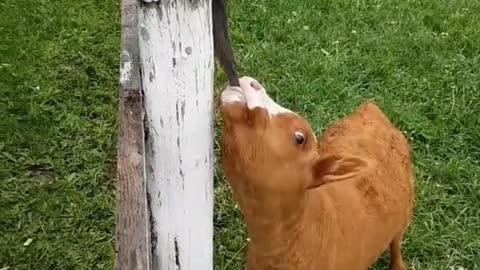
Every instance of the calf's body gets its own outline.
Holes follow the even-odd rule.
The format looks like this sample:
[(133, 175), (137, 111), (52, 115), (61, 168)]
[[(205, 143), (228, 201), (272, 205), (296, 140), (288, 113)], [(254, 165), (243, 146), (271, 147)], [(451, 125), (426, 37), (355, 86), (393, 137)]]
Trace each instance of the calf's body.
[(224, 132), (222, 146), (222, 163), (226, 177), (232, 188), (246, 222), (248, 233), (251, 239), (247, 253), (247, 270), (365, 270), (375, 262), (385, 250), (391, 249), (391, 270), (406, 270), (401, 253), (401, 242), (411, 219), (414, 200), (413, 178), (410, 147), (402, 133), (395, 128), (375, 104), (368, 102), (359, 107), (356, 112), (331, 125), (317, 141), (308, 123), (298, 115), (281, 107), (270, 99), (261, 85), (252, 78), (245, 77), (240, 80), (241, 88), (227, 88), (222, 95), (222, 113), (224, 121)]

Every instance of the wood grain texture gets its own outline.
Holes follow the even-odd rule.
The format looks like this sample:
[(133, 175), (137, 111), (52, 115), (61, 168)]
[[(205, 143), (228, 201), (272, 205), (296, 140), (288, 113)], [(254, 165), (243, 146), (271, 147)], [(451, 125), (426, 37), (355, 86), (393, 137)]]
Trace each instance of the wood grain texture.
[(120, 76), (121, 85), (120, 102), (120, 114), (121, 128), (120, 132), (117, 171), (117, 201), (118, 208), (116, 246), (116, 257), (115, 268), (119, 270), (151, 270), (150, 250), (149, 215), (146, 189), (144, 129), (143, 118), (144, 114), (141, 84), (138, 39), (138, 5), (137, 0), (122, 0), (122, 50)]

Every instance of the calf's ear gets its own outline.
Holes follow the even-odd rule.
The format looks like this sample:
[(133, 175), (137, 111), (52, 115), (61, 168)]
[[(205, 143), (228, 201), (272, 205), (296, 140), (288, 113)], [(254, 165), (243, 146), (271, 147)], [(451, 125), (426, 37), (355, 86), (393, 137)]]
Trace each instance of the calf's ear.
[(320, 159), (314, 164), (313, 171), (313, 179), (308, 188), (315, 188), (325, 184), (349, 179), (362, 174), (369, 170), (370, 166), (370, 162), (368, 160), (358, 156), (348, 155), (330, 155)]

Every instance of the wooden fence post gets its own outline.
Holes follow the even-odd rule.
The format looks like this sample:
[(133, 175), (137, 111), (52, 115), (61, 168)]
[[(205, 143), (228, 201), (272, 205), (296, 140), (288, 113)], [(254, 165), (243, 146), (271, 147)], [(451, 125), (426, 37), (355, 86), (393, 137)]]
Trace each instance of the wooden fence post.
[(116, 247), (117, 256), (115, 264), (117, 270), (213, 270), (213, 184), (214, 162), (213, 73), (214, 67), (211, 16), (211, 0), (122, 0), (122, 51), (120, 108), (121, 130), (119, 141), (117, 190), (118, 194), (118, 209)]
[(145, 121), (145, 159), (147, 183), (147, 192), (149, 197), (152, 250), (152, 270), (213, 270), (213, 230), (214, 118), (213, 103), (214, 69), (211, 0), (141, 0), (139, 11), (139, 39), (142, 87), (144, 95)]
[(120, 131), (117, 170), (117, 210), (116, 257), (115, 268), (119, 270), (151, 270), (149, 218), (146, 189), (145, 164), (144, 124), (143, 119), (144, 111), (142, 97), (139, 50), (137, 0), (122, 0), (122, 50), (120, 76), (121, 87), (120, 96)]

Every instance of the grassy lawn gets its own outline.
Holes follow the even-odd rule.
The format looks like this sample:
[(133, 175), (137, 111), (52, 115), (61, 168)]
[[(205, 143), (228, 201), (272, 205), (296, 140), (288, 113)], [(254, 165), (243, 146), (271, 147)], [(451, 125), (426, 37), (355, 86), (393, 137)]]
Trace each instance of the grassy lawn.
[[(117, 87), (120, 32), (118, 0), (91, 1), (1, 0), (0, 6), (0, 268), (9, 266), (13, 269), (112, 269), (114, 256), (115, 206), (114, 187), (112, 177), (115, 162), (117, 121)], [(28, 247), (22, 245), (29, 239), (34, 239)]]
[[(319, 133), (332, 121), (351, 111), (364, 100), (374, 98), (395, 123), (414, 140), (417, 197), (416, 216), (405, 243), (407, 259), (411, 269), (480, 269), (480, 2), (468, 0), (407, 1), (377, 0), (354, 1), (312, 0), (297, 1), (231, 0), (232, 36), (242, 74), (254, 76), (264, 83), (279, 103), (306, 116)], [(112, 269), (114, 256), (115, 209), (114, 174), (117, 128), (117, 83), (119, 63), (119, 0), (50, 1), (2, 0), (0, 7), (0, 269)], [(215, 189), (216, 269), (241, 270), (246, 237), (242, 219), (219, 170)], [(387, 269), (388, 255), (374, 268)], [(222, 73), (218, 75), (218, 85), (226, 80)], [(29, 239), (34, 239), (27, 247), (23, 244)]]

